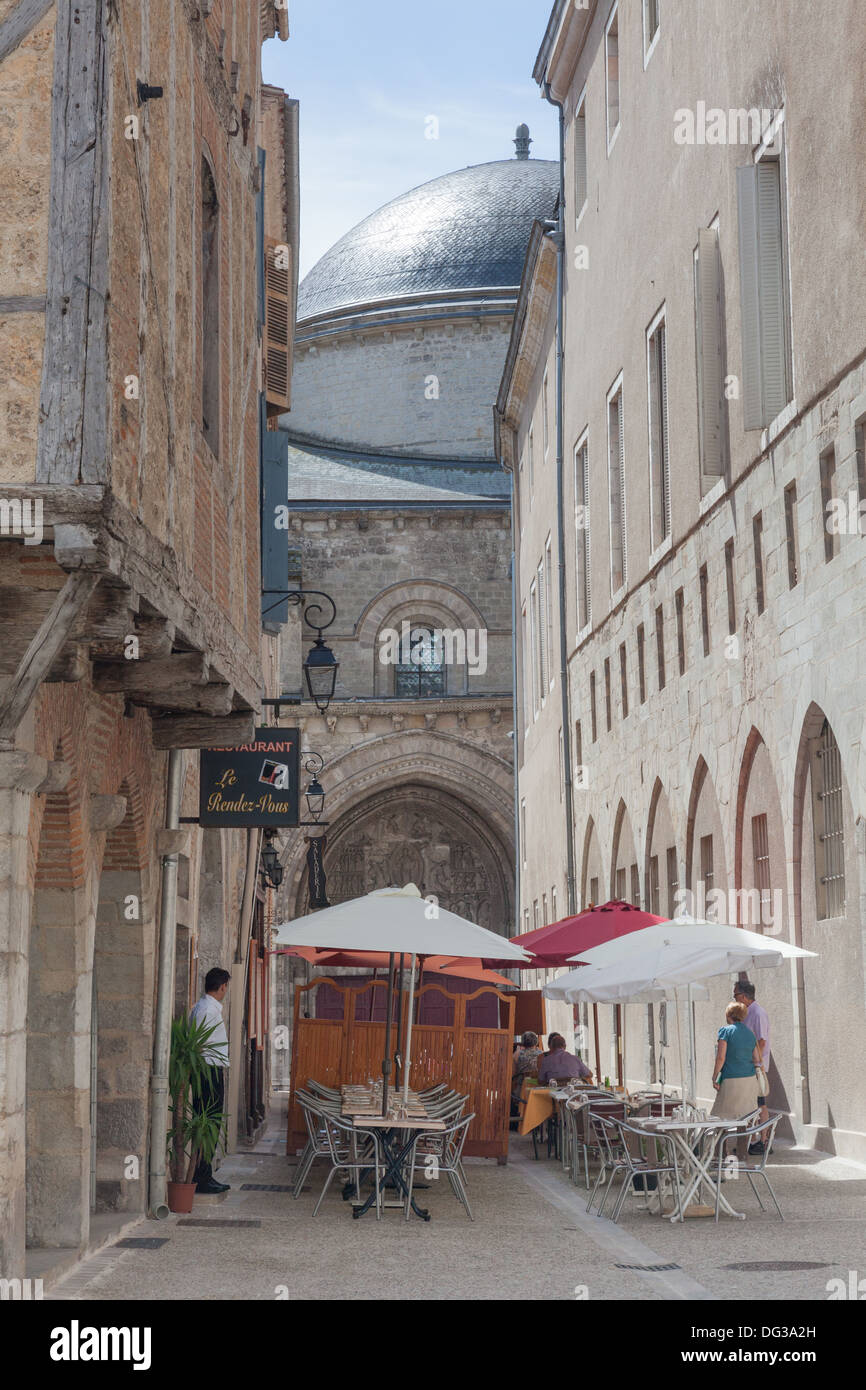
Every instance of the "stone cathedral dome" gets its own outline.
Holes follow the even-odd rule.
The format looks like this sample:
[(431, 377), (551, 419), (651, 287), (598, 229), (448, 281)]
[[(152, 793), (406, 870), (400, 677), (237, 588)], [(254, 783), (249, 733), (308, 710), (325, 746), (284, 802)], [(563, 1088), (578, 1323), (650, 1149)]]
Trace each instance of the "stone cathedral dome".
[(559, 164), (529, 158), (529, 130), (518, 129), (516, 158), (463, 168), (416, 187), (372, 213), (339, 240), (310, 271), (299, 288), (292, 410), (281, 419), (290, 441), (290, 496), (297, 502), (376, 500), (441, 501), (506, 496), (510, 484), (494, 458), (492, 417), (533, 221), (553, 216), (559, 192)]
[(300, 285), (298, 315), (301, 322), (341, 309), (384, 301), (437, 297), (455, 291), (487, 289), (517, 289), (533, 219), (552, 214), (559, 189), (559, 171), (556, 162), (518, 158), (472, 166), (444, 175), (409, 191), (374, 212), (345, 235), (318, 262)]

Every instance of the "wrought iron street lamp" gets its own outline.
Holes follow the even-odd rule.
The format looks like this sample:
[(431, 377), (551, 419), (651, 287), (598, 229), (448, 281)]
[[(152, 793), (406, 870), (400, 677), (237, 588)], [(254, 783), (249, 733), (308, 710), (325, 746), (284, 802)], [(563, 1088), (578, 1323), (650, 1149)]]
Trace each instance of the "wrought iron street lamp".
[[(263, 590), (263, 598), (275, 597), (275, 601), (261, 610), (264, 616), (285, 602), (290, 602), (296, 606), (303, 606), (303, 622), (316, 632), (316, 638), (303, 663), (304, 675), (309, 696), (322, 714), (326, 711), (334, 694), (339, 663), (333, 652), (326, 644), (322, 636), (323, 631), (333, 623), (336, 617), (336, 607), (332, 598), (324, 592), (299, 589), (288, 591)], [(263, 700), (264, 704), (275, 706), (278, 719), (280, 706), (298, 702), (289, 695)], [(332, 611), (332, 616), (325, 622), (320, 621), (321, 616), (326, 610), (321, 602), (308, 602), (311, 598), (325, 600)]]
[(311, 697), (320, 712), (326, 712), (334, 693), (339, 664), (332, 651), (324, 642), (320, 631), (315, 643), (308, 653), (303, 665), (307, 686)]
[(266, 828), (264, 832), (264, 843), (260, 855), (260, 864), (264, 887), (278, 889), (282, 883), (284, 871), (279, 859), (279, 854), (274, 845), (275, 831), (271, 828)]
[(308, 812), (313, 824), (319, 824), (324, 810), (325, 800), (325, 792), (319, 780), (319, 776), (324, 766), (324, 760), (320, 754), (314, 752), (303, 755), (305, 771), (311, 775), (311, 780), (304, 794)]

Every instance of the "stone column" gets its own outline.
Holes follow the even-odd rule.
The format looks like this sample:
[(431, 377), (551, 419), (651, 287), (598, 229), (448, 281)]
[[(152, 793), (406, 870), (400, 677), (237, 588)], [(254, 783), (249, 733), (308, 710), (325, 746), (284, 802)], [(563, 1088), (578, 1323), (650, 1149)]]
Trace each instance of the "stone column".
[(28, 836), (33, 793), (46, 779), (49, 765), (42, 757), (24, 750), (0, 751), (0, 1277), (24, 1277), (25, 1225), (25, 1133), (26, 1021), (28, 990), (28, 957), (31, 899), (28, 878)]

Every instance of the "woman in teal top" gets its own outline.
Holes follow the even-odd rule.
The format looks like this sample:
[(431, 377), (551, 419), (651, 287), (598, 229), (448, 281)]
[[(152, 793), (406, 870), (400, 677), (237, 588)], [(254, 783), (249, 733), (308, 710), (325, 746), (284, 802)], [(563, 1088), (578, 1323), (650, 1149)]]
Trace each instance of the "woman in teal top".
[(739, 1118), (751, 1114), (757, 1109), (758, 1089), (755, 1072), (760, 1062), (760, 1051), (756, 1037), (745, 1025), (746, 1006), (733, 1001), (726, 1008), (726, 1025), (719, 1030), (713, 1074), (713, 1085), (718, 1094), (711, 1114), (726, 1118)]

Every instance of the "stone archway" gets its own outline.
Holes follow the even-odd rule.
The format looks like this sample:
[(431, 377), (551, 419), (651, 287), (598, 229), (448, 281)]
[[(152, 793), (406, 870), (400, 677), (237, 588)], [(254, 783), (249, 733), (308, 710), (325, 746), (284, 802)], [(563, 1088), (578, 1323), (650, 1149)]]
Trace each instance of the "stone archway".
[(621, 799), (618, 806), (615, 819), (611, 861), (610, 898), (630, 902), (637, 907), (641, 906), (640, 879), (637, 852), (629, 814), (625, 802)]
[[(45, 796), (36, 858), (29, 947), (26, 1068), (26, 1243), (29, 1248), (81, 1248), (89, 1229), (90, 1189), (90, 1045), (92, 994), (91, 966), (93, 905), (86, 874), (85, 835), (77, 778), (73, 775), (66, 786)], [(74, 767), (71, 751), (62, 740), (56, 756)]]
[[(511, 765), (492, 751), (453, 734), (424, 729), (411, 729), (375, 737), (355, 746), (326, 763), (327, 817), (331, 824), (330, 842), (332, 846), (340, 827), (370, 798), (382, 793), (393, 796), (403, 787), (421, 787), (448, 797), (496, 847), (508, 887), (505, 902), (512, 903), (511, 878), (513, 870), (513, 774)], [(288, 918), (307, 911), (305, 893), (307, 844), (303, 830), (288, 833), (282, 858), (285, 872), (280, 911)], [(513, 924), (507, 920), (501, 929), (508, 935), (513, 933)]]
[(144, 834), (145, 816), (138, 784), (130, 776), (118, 792), (125, 804), (122, 821), (107, 832), (99, 881), (93, 959), (93, 993), (95, 1106), (91, 1100), (94, 1129), (92, 1140), (93, 1175), (91, 1201), (95, 1212), (141, 1210), (145, 1193), (148, 1097), (151, 1046), (152, 1003), (147, 983), (153, 978), (154, 923)]
[[(451, 792), (416, 781), (378, 791), (347, 810), (329, 831), (325, 860), (329, 902), (334, 904), (394, 883), (415, 882), (424, 894), (434, 894), (442, 907), (507, 936), (511, 929), (510, 857), (496, 832), (477, 811)], [(303, 875), (296, 895), (295, 916), (306, 911), (307, 884)]]
[(647, 829), (645, 860), (645, 903), (648, 911), (659, 916), (674, 916), (677, 908), (677, 895), (682, 886), (680, 879), (680, 863), (672, 817), (667, 795), (661, 782), (658, 778), (652, 792)]
[(706, 760), (700, 755), (696, 766), (689, 799), (686, 829), (685, 884), (691, 897), (685, 901), (686, 911), (699, 918), (723, 922), (731, 921), (728, 903), (728, 875), (723, 824), (716, 789)]
[(600, 841), (594, 820), (591, 816), (586, 824), (581, 874), (581, 909), (586, 908), (590, 903), (597, 905), (603, 900), (604, 882), (604, 875)]
[[(802, 1081), (802, 1115), (805, 1123), (815, 1125), (819, 1147), (841, 1148), (834, 1131), (859, 1131), (866, 1089), (857, 1060), (866, 1044), (866, 1017), (862, 1008), (866, 951), (863, 938), (861, 860), (850, 788), (854, 763), (848, 742), (836, 743), (837, 731), (821, 705), (810, 703), (800, 731), (793, 785), (793, 935), (798, 944), (817, 953), (817, 959), (796, 963), (797, 1060)], [(833, 907), (828, 899), (827, 877), (841, 866), (844, 874), (842, 900)], [(832, 862), (823, 845), (832, 835), (841, 838)], [(823, 1039), (824, 1045), (807, 1047), (809, 1037)]]

